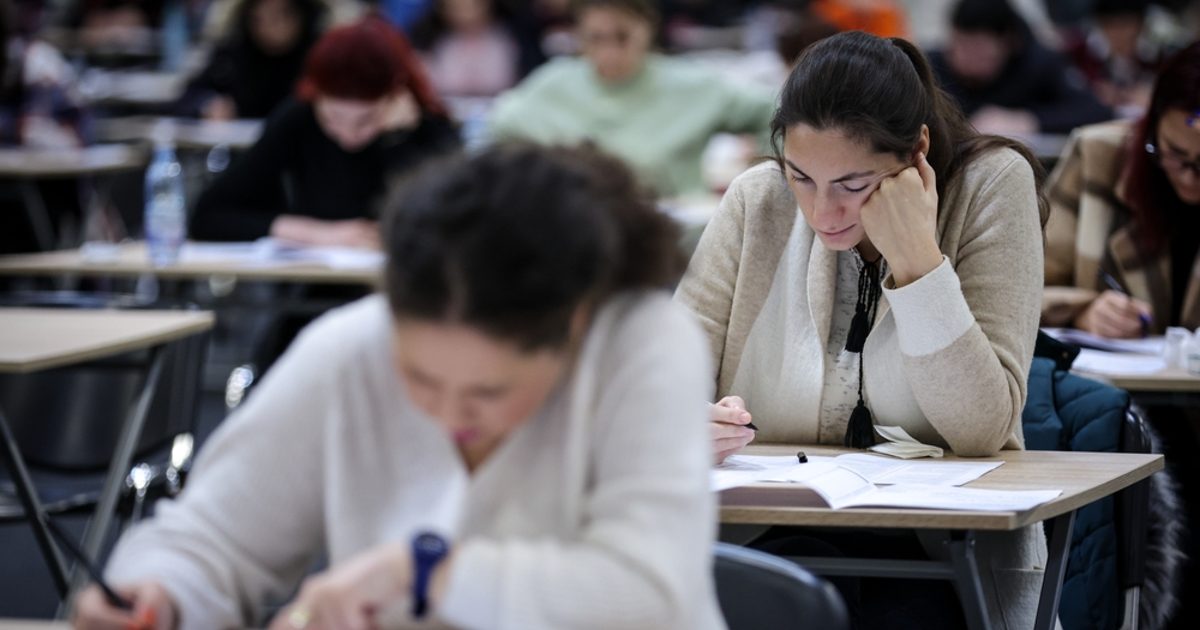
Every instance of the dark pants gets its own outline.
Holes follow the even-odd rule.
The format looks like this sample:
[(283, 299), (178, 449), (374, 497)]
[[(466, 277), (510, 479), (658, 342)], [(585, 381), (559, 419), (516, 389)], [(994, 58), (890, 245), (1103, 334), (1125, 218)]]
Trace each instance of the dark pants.
[[(841, 592), (850, 613), (853, 628), (867, 630), (928, 630), (965, 628), (966, 624), (958, 597), (950, 581), (937, 580), (835, 577), (828, 580)], [(779, 556), (850, 557), (914, 560), (929, 559), (915, 534), (908, 530), (881, 530), (875, 531), (807, 528), (773, 527), (748, 546)]]

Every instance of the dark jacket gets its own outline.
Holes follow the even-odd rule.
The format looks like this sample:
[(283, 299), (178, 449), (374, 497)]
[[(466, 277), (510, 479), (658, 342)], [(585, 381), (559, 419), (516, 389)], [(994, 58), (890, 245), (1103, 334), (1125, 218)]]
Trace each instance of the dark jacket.
[(1030, 38), (1012, 57), (996, 78), (988, 85), (966, 85), (952, 71), (942, 51), (935, 51), (929, 55), (930, 62), (942, 86), (956, 99), (968, 116), (987, 105), (1030, 111), (1037, 119), (1042, 133), (1065, 134), (1078, 126), (1105, 121), (1113, 117), (1111, 110), (1100, 102), (1087, 88), (1082, 76), (1070, 70), (1062, 56)]
[(411, 170), (432, 157), (459, 149), (460, 143), (456, 127), (445, 118), (426, 115), (415, 129), (385, 133), (360, 151), (348, 154), (327, 136), (318, 124), (311, 104), (289, 101), (269, 119), (258, 142), (242, 155), (201, 194), (192, 217), (190, 236), (194, 239), (232, 241), (253, 240), (267, 235), (275, 218), (282, 214), (292, 214), (325, 220), (377, 218), (378, 206), (391, 179), (400, 173)]
[(208, 64), (202, 72), (192, 79), (175, 107), (177, 115), (200, 118), (208, 101), (217, 96), (227, 96), (233, 100), (239, 118), (265, 118), (290, 95), (301, 73), (308, 45), (298, 46), (296, 50), (280, 56), (270, 56), (246, 44), (223, 46), (215, 50)]

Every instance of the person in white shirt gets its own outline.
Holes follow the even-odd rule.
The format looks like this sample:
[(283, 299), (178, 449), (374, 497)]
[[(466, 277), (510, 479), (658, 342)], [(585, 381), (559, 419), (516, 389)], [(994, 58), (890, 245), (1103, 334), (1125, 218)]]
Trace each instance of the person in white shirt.
[[(677, 230), (619, 164), (590, 150), (502, 145), (473, 156), (451, 158), (414, 180), (392, 201), (382, 237), (388, 252), (384, 296), (372, 296), (337, 310), (311, 325), (202, 451), (185, 492), (121, 539), (107, 568), (107, 579), (134, 604), (132, 612), (111, 607), (95, 585), (79, 596), (76, 628), (218, 628), (260, 623), (265, 601), (284, 602), (319, 553), (328, 554), (330, 569), (306, 579), (294, 599), (273, 618), (271, 629), (372, 628), (411, 624), (424, 607), (434, 622), (464, 628), (723, 628), (711, 580), (710, 547), (715, 534), (715, 505), (708, 487), (709, 459), (705, 403), (712, 371), (700, 330), (664, 290), (683, 269), (674, 245)], [(413, 542), (424, 531), (449, 549), (431, 555)]]

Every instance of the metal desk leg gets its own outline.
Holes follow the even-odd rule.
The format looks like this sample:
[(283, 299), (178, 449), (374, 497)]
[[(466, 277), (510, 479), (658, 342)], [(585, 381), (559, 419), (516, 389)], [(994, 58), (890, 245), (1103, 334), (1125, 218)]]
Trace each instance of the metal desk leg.
[(21, 180), (19, 184), (24, 208), (30, 221), (40, 248), (44, 251), (56, 249), (52, 226), (52, 221), (44, 200), (34, 181), (28, 180)]
[(0, 458), (10, 473), (25, 515), (29, 522), (60, 596), (65, 597), (68, 591), (68, 585), (66, 565), (56, 545), (52, 542), (46, 522), (47, 516), (42, 507), (36, 491), (10, 430), (2, 410), (0, 411)]
[(960, 600), (968, 627), (972, 630), (989, 630), (991, 625), (983, 595), (978, 565), (975, 556), (975, 539), (973, 531), (954, 531), (949, 533), (945, 541), (949, 554), (951, 564), (955, 575), (953, 583)]
[[(97, 558), (114, 517), (118, 501), (149, 411), (163, 368), (166, 353), (162, 345), (151, 350), (150, 367), (136, 405), (124, 421), (94, 514), (85, 532), (81, 548), (90, 559)], [(87, 576), (84, 571), (76, 570), (71, 573), (71, 596), (86, 583)], [(67, 596), (68, 607), (71, 598)]]
[(1068, 558), (1068, 554), (1075, 516), (1075, 510), (1046, 521), (1046, 530), (1048, 541), (1048, 562), (1044, 575), (1034, 630), (1054, 630), (1061, 593), (1061, 589)]

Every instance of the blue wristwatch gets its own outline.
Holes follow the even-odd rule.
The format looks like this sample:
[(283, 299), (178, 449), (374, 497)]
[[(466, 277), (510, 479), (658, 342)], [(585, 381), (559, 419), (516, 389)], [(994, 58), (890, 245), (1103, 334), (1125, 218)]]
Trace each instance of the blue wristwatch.
[(436, 567), (449, 552), (449, 544), (442, 536), (431, 532), (421, 532), (412, 540), (412, 556), (414, 564), (414, 575), (412, 595), (412, 617), (418, 619), (424, 618), (428, 611), (428, 594), (429, 586), (433, 572)]

